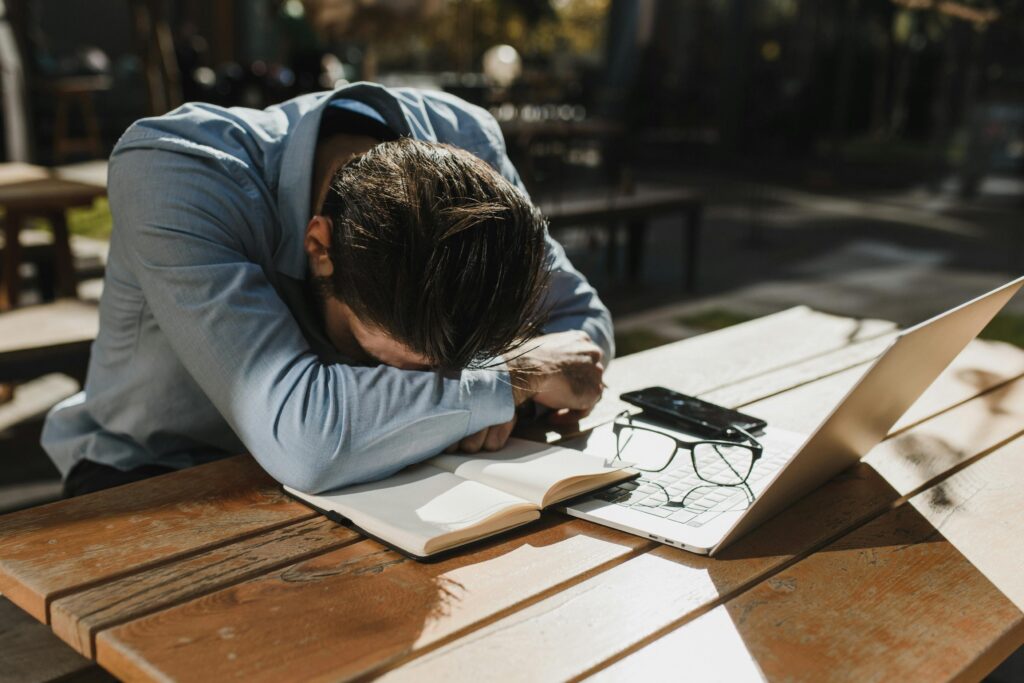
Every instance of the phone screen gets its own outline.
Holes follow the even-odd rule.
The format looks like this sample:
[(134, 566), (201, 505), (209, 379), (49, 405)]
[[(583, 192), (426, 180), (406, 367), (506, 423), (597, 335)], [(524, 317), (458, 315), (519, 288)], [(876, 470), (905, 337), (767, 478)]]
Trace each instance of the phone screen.
[(732, 425), (737, 425), (744, 429), (758, 431), (767, 424), (762, 420), (751, 416), (661, 387), (651, 387), (639, 391), (622, 394), (622, 399), (633, 404), (671, 417), (675, 417), (687, 423), (696, 424), (720, 431), (726, 430)]

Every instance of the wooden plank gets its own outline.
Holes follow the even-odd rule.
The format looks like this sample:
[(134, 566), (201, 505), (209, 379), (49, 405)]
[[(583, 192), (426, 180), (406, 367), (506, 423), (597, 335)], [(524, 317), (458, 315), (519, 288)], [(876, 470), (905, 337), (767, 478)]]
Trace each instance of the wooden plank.
[(685, 189), (672, 190), (645, 190), (632, 194), (616, 194), (606, 197), (586, 197), (546, 203), (541, 207), (542, 212), (548, 220), (551, 228), (555, 229), (589, 223), (602, 223), (612, 220), (624, 221), (637, 218), (643, 218), (663, 213), (679, 212), (702, 206), (703, 198), (699, 193)]
[(248, 456), (238, 456), (152, 479), (0, 517), (0, 592), (40, 621), (48, 621), (47, 606), (54, 598), (104, 582), (252, 534), (314, 516), (312, 511), (285, 496), (278, 485)]
[(414, 563), (372, 541), (361, 542), (97, 634), (97, 661), (120, 678), (131, 680), (223, 680), (229, 677), (258, 681), (352, 678), (411, 651), (442, 642), (480, 623), (559, 589), (564, 583), (585, 577), (652, 547), (653, 542), (577, 520), (564, 523), (550, 518), (542, 524), (477, 550), (435, 564)]
[(954, 363), (936, 381), (908, 410), (890, 431), (899, 432), (933, 415), (957, 398), (964, 401), (1009, 379), (1024, 376), (1024, 353), (1016, 346), (1007, 343), (976, 339), (969, 344)]
[[(773, 316), (768, 320), (769, 326), (747, 324), (747, 334), (739, 334), (736, 329), (724, 334), (716, 335), (721, 338), (713, 344), (692, 340), (658, 350), (658, 355), (663, 357), (670, 353), (677, 354), (691, 347), (698, 347), (693, 360), (701, 359), (709, 351), (728, 354), (730, 349), (742, 343), (750, 344), (751, 335), (756, 336), (760, 334), (771, 335), (780, 333), (784, 330), (802, 329), (804, 334), (816, 334), (819, 340), (813, 347), (805, 344), (802, 348), (812, 355), (820, 352), (823, 343), (826, 347), (831, 343), (834, 348), (842, 349), (845, 345), (859, 343), (862, 338), (871, 339), (873, 335), (882, 334), (891, 329), (891, 324), (873, 321), (860, 323), (814, 313), (806, 309), (795, 309), (785, 315)], [(762, 355), (761, 360), (772, 367), (779, 367), (788, 363), (800, 361), (792, 343), (778, 349), (762, 344), (759, 348), (767, 348), (776, 352), (774, 356)], [(722, 364), (723, 372), (712, 378), (717, 386), (729, 382), (730, 375), (724, 369), (732, 369), (735, 364)], [(759, 370), (747, 362), (748, 376), (756, 376)], [(76, 610), (69, 605), (67, 612), (71, 618), (75, 618)]]
[[(631, 680), (643, 672), (663, 670), (681, 659), (693, 664), (696, 679), (713, 673), (717, 662), (775, 679), (791, 677), (796, 671), (809, 680), (979, 680), (1024, 642), (1024, 614), (1020, 609), (1024, 586), (1019, 569), (1024, 550), (1024, 507), (1019, 493), (1024, 482), (1024, 439), (1018, 439), (918, 495), (910, 501), (734, 599), (639, 650), (595, 675), (592, 680)], [(687, 656), (703, 649), (708, 642), (715, 642), (714, 657)]]
[[(525, 680), (540, 678), (564, 680), (592, 671), (615, 653), (628, 649), (706, 611), (832, 539), (876, 516), (900, 498), (900, 493), (866, 462), (827, 483), (728, 549), (715, 560), (664, 547), (620, 565), (414, 660), (384, 678), (398, 680), (468, 679), (484, 675), (484, 662), (515, 662), (515, 670), (501, 673)], [(950, 469), (1021, 433), (1024, 416), (1024, 379), (1002, 389), (1006, 392), (995, 411), (986, 394), (941, 413), (877, 447), (888, 455), (872, 455), (878, 461), (893, 457), (926, 464), (919, 468), (905, 467), (901, 472), (900, 487), (921, 486), (941, 476), (926, 458), (935, 438), (942, 441), (948, 451), (940, 466)], [(801, 395), (808, 403), (790, 403), (790, 409), (812, 412), (819, 392), (809, 391)], [(981, 434), (963, 426), (974, 424), (983, 419), (987, 427)], [(820, 382), (835, 385), (843, 380), (840, 374)], [(531, 657), (524, 660), (516, 654), (530, 651)], [(963, 377), (963, 373), (952, 373), (951, 381)]]
[[(897, 433), (941, 411), (970, 399), (982, 392), (1024, 374), (1024, 352), (1009, 344), (975, 339), (964, 350), (895, 424), (890, 433)], [(764, 400), (739, 405), (744, 411), (768, 420), (771, 424), (795, 431), (809, 433), (818, 426), (823, 416), (821, 410), (793, 410), (793, 404), (829, 406), (837, 405), (870, 366), (868, 361), (838, 373), (833, 381), (823, 381), (798, 384), (790, 391)]]
[(701, 394), (702, 399), (729, 407), (738, 407), (777, 396), (797, 387), (816, 382), (826, 376), (859, 367), (864, 368), (884, 351), (896, 336), (896, 332), (892, 331), (864, 341), (858, 342), (786, 367), (781, 368), (723, 387)]
[(45, 304), (25, 307), (4, 313), (0, 318), (0, 354), (7, 354), (77, 343), (89, 343), (95, 339), (100, 324), (97, 306), (68, 299)]
[(0, 186), (9, 185), (13, 185), (40, 180), (44, 180), (50, 177), (50, 172), (46, 167), (38, 166), (20, 162), (8, 162), (4, 163), (0, 163)]
[[(617, 398), (621, 393), (654, 385), (666, 386), (691, 395), (714, 395), (740, 383), (747, 384), (743, 391), (733, 392), (727, 400), (737, 405), (789, 388), (779, 381), (793, 368), (822, 357), (825, 361), (814, 369), (832, 373), (850, 362), (839, 352), (893, 332), (895, 324), (879, 320), (859, 320), (823, 314), (801, 306), (713, 332), (616, 359), (610, 365), (605, 375), (606, 389), (603, 397), (590, 416), (581, 422), (580, 430), (585, 431), (605, 423), (630, 406)], [(806, 381), (806, 376), (797, 373), (792, 380), (799, 383)], [(767, 388), (757, 382), (766, 377)], [(755, 389), (752, 395), (743, 392)]]
[(1021, 493), (1024, 489), (1024, 438), (1019, 438), (1010, 444), (972, 464), (959, 473), (911, 499), (910, 504), (964, 556), (1020, 609), (1024, 611), (1024, 575), (1021, 571), (1021, 560), (1024, 556), (1024, 512)]
[[(558, 592), (536, 587), (537, 578), (508, 580), (492, 593), (477, 587), (496, 573), (488, 556), (466, 553), (456, 561), (467, 563), (457, 581), (463, 588), (442, 614), (409, 605), (437, 595), (437, 574), (427, 565), (413, 564), (399, 580), (382, 568), (374, 584), (363, 584), (335, 569), (358, 551), (353, 546), (306, 563), (311, 573), (329, 574), (329, 578), (285, 584), (279, 572), (98, 634), (97, 660), (119, 676), (176, 677), (184, 674), (183, 662), (202, 658), (213, 677), (241, 670), (246, 677), (278, 660), (310, 662), (309, 676), (346, 678), (427, 653), (398, 671), (420, 680), (455, 674), (462, 665), (472, 675), (494, 674), (474, 668), (473, 661), (516, 662), (526, 677), (565, 678), (586, 670), (631, 643), (623, 632), (642, 638), (672, 625), (682, 614), (695, 614), (852, 526), (887, 508), (900, 495), (866, 463), (825, 486), (715, 560), (664, 547), (609, 567), (591, 578), (579, 569), (558, 579), (571, 585)], [(990, 413), (983, 397), (940, 414), (941, 428), (928, 421), (896, 438), (920, 442), (932, 430), (955, 439), (955, 425)], [(950, 440), (951, 447), (963, 447), (963, 460), (1021, 429), (1022, 400), (1007, 399), (1021, 409), (1015, 413), (1008, 408), (992, 417), (986, 442)], [(553, 557), (564, 552), (563, 545), (540, 541), (535, 534), (520, 541), (536, 547), (537, 564), (545, 569), (526, 568), (547, 580), (566, 560)], [(300, 643), (279, 638), (281, 626), (258, 623), (260, 614), (287, 615), (290, 630), (316, 633)], [(197, 633), (213, 633), (224, 626), (234, 629), (229, 643), (210, 638), (175, 645), (175, 638)], [(356, 608), (352, 592), (373, 597), (373, 606)], [(601, 529), (577, 521), (553, 528)], [(317, 595), (322, 608), (312, 613), (303, 609)], [(475, 624), (485, 624), (467, 636), (449, 643)], [(537, 602), (522, 595), (542, 595), (545, 590), (554, 594)], [(822, 405), (793, 405), (793, 409), (822, 410)], [(331, 662), (320, 660), (325, 650), (334, 654)], [(419, 630), (441, 636), (421, 638)], [(1024, 383), (1014, 383), (1015, 391), (1024, 392)], [(349, 652), (358, 652), (358, 662), (350, 660)], [(520, 561), (509, 560), (506, 566), (516, 568)], [(515, 596), (503, 594), (515, 585)], [(403, 591), (391, 589), (397, 580)], [(838, 375), (821, 381), (834, 383)]]
[(40, 211), (48, 211), (77, 206), (91, 205), (95, 199), (106, 194), (106, 189), (92, 185), (49, 177), (47, 178), (6, 185), (0, 183), (0, 206), (17, 209), (29, 214)]
[(93, 657), (93, 635), (98, 631), (243, 581), (275, 569), (337, 548), (362, 539), (357, 532), (321, 517), (289, 525), (205, 552), (172, 564), (166, 564), (88, 589), (54, 601), (50, 608), (51, 626), (55, 634), (85, 656)]
[(34, 378), (49, 372), (62, 372), (80, 377), (84, 376), (92, 343), (98, 331), (99, 315), (96, 306), (68, 299), (9, 311), (0, 316), (0, 381), (15, 381)]
[(71, 181), (106, 189), (108, 177), (108, 162), (104, 160), (95, 160), (58, 166), (53, 169), (53, 176), (62, 180)]

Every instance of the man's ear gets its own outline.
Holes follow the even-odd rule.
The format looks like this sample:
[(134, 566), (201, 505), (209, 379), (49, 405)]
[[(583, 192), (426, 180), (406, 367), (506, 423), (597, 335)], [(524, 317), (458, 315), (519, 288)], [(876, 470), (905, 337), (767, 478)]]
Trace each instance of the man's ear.
[(332, 224), (330, 218), (318, 215), (314, 215), (307, 226), (304, 241), (304, 247), (308, 256), (311, 273), (317, 277), (330, 277), (333, 273), (333, 264), (329, 255), (329, 250), (331, 243), (331, 234)]

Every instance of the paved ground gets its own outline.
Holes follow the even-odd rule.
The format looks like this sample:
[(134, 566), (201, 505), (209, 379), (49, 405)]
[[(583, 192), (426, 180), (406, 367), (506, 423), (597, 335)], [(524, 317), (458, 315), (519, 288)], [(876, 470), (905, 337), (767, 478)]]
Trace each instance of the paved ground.
[[(714, 176), (673, 178), (658, 177), (658, 184), (682, 183), (705, 190), (710, 198), (704, 225), (698, 293), (681, 292), (682, 243), (679, 219), (668, 217), (652, 223), (641, 280), (631, 284), (609, 276), (601, 231), (575, 230), (559, 235), (577, 266), (597, 285), (614, 313), (622, 351), (640, 349), (800, 304), (847, 316), (885, 318), (906, 325), (916, 323), (1007, 281), (1024, 270), (1024, 190), (1020, 181), (1005, 178), (988, 181), (979, 200), (964, 203), (948, 191), (933, 196), (922, 189), (885, 193), (822, 194), (771, 185), (742, 183)], [(54, 375), (19, 388), (15, 402), (0, 407), (0, 512), (52, 499), (60, 492), (55, 472), (36, 443), (44, 409), (76, 390), (73, 381)], [(1007, 329), (1024, 331), (1024, 297), (1018, 297), (1008, 308)]]

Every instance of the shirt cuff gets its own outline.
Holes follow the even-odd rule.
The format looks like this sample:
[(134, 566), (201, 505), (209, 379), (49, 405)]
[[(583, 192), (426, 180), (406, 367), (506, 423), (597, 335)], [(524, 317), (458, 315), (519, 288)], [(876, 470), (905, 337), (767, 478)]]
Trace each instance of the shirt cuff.
[(513, 419), (515, 408), (508, 369), (503, 363), (484, 370), (466, 370), (461, 373), (461, 390), (465, 403), (470, 409), (470, 420), (464, 437), (470, 435), (490, 426), (505, 423)]

